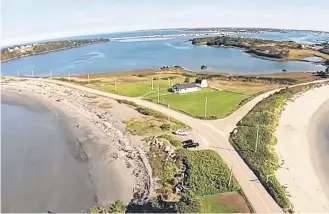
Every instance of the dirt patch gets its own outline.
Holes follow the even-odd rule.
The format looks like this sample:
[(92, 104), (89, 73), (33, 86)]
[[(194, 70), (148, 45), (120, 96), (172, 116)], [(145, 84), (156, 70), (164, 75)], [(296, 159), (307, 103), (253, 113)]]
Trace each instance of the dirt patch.
[(244, 213), (248, 213), (250, 212), (248, 207), (244, 199), (240, 194), (233, 192), (229, 193), (225, 193), (218, 195), (218, 199), (221, 204), (224, 204), (229, 208), (235, 209), (237, 212)]

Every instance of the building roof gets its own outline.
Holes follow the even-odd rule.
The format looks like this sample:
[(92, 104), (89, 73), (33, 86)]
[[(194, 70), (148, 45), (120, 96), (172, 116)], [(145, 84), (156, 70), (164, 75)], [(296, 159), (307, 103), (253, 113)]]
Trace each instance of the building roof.
[(189, 83), (185, 84), (181, 84), (173, 86), (173, 88), (177, 89), (178, 90), (190, 88), (193, 88), (198, 87), (196, 83)]

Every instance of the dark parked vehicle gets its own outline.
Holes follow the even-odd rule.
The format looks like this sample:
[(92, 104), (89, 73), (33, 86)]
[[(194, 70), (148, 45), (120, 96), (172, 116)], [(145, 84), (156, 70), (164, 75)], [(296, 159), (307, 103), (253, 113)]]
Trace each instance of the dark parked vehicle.
[(183, 146), (181, 147), (186, 148), (194, 148), (199, 146), (199, 143), (196, 142), (192, 140), (187, 140), (182, 142), (183, 144)]

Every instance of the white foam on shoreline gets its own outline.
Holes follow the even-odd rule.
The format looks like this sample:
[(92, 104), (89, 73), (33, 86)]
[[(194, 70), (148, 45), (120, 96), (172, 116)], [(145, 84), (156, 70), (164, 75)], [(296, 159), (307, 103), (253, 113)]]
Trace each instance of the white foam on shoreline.
[(279, 159), (279, 162), (283, 164), (277, 171), (276, 175), (281, 184), (287, 187), (288, 194), (291, 195), (290, 200), (292, 203), (296, 212), (329, 212), (329, 201), (322, 185), (316, 173), (313, 160), (310, 152), (317, 148), (312, 148), (308, 139), (309, 123), (313, 117), (314, 113), (318, 111), (319, 107), (329, 99), (329, 86), (327, 85), (322, 87), (313, 89), (304, 93), (288, 104), (282, 114), (277, 128), (275, 134), (278, 140), (278, 144), (274, 147)]

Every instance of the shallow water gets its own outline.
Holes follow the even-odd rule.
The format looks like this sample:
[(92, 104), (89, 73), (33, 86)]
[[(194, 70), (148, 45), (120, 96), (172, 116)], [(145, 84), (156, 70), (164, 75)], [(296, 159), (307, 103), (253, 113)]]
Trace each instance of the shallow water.
[(88, 166), (88, 160), (80, 146), (77, 146), (76, 140), (67, 128), (67, 124), (55, 113), (35, 102), (30, 100), (26, 101), (20, 100), (19, 104), (2, 98), (1, 109), (1, 180), (2, 184), (1, 195), (1, 212), (47, 212), (47, 210), (54, 212), (79, 212), (94, 205), (95, 197), (94, 187), (91, 181)]
[(32, 75), (32, 69), (35, 76), (49, 76), (51, 71), (53, 75), (60, 75), (64, 76), (91, 73), (115, 72), (141, 69), (158, 68), (162, 66), (173, 66), (178, 65), (194, 71), (200, 71), (201, 65), (207, 65), (209, 71), (239, 74), (267, 74), (281, 72), (284, 68), (289, 72), (300, 72), (324, 70), (323, 66), (305, 62), (293, 62), (265, 60), (251, 56), (238, 49), (226, 48), (218, 48), (203, 46), (195, 46), (181, 38), (163, 40), (112, 42), (103, 43), (77, 48), (28, 57), (3, 63), (1, 65), (3, 75)]

